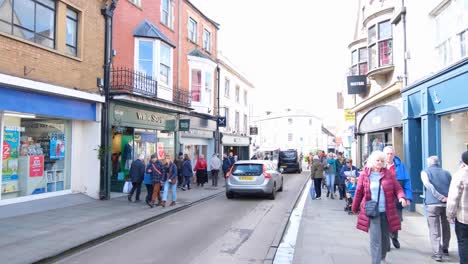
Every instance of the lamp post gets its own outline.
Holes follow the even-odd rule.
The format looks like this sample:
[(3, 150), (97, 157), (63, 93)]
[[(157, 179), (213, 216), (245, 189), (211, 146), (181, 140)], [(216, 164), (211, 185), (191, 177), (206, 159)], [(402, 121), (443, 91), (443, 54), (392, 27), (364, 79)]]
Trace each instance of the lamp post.
[(106, 4), (101, 10), (101, 14), (105, 17), (105, 41), (104, 64), (104, 91), (105, 101), (102, 107), (101, 116), (101, 135), (100, 160), (100, 199), (110, 199), (110, 182), (109, 171), (110, 155), (109, 151), (110, 141), (109, 113), (110, 103), (110, 74), (112, 59), (112, 44), (113, 16), (118, 0), (112, 0), (110, 4)]

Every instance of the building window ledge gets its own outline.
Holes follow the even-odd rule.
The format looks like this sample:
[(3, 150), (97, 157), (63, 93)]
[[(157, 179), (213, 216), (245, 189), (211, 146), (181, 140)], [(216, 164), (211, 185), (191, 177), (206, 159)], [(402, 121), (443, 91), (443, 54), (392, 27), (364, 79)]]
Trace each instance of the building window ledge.
[(376, 77), (379, 77), (383, 75), (386, 75), (394, 70), (394, 65), (392, 64), (388, 65), (387, 65), (375, 68), (368, 71), (367, 76), (368, 78), (373, 79)]

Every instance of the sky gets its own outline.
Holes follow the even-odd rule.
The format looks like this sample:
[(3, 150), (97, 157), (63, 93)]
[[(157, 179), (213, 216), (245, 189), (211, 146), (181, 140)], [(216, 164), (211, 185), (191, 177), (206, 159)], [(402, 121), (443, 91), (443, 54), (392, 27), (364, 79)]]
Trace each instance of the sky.
[(346, 48), (352, 40), (355, 24), (356, 8), (357, 0), (322, 1), (308, 0), (189, 0), (207, 16), (221, 25), (218, 34), (218, 48), (247, 78), (255, 87), (255, 92), (249, 99), (254, 105), (254, 113), (260, 114), (266, 111), (276, 111), (288, 108), (304, 110), (328, 120), (336, 117), (336, 92), (344, 90), (347, 71), (350, 65), (350, 51)]

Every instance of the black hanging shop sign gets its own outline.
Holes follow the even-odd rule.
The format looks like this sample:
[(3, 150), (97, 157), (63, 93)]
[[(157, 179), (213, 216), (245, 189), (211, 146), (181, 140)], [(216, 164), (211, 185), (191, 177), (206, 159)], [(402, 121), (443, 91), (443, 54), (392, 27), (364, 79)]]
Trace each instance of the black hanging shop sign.
[(348, 94), (362, 94), (366, 92), (367, 86), (367, 77), (364, 75), (356, 75), (354, 76), (348, 76), (347, 79)]

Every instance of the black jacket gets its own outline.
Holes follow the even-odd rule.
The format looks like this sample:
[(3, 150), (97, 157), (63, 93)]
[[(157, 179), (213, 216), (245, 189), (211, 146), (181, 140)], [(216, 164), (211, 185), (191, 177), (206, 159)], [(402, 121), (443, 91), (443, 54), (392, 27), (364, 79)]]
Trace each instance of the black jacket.
[(129, 176), (131, 180), (131, 182), (140, 183), (143, 181), (145, 172), (145, 166), (144, 162), (138, 159), (134, 161), (133, 161), (129, 172)]

